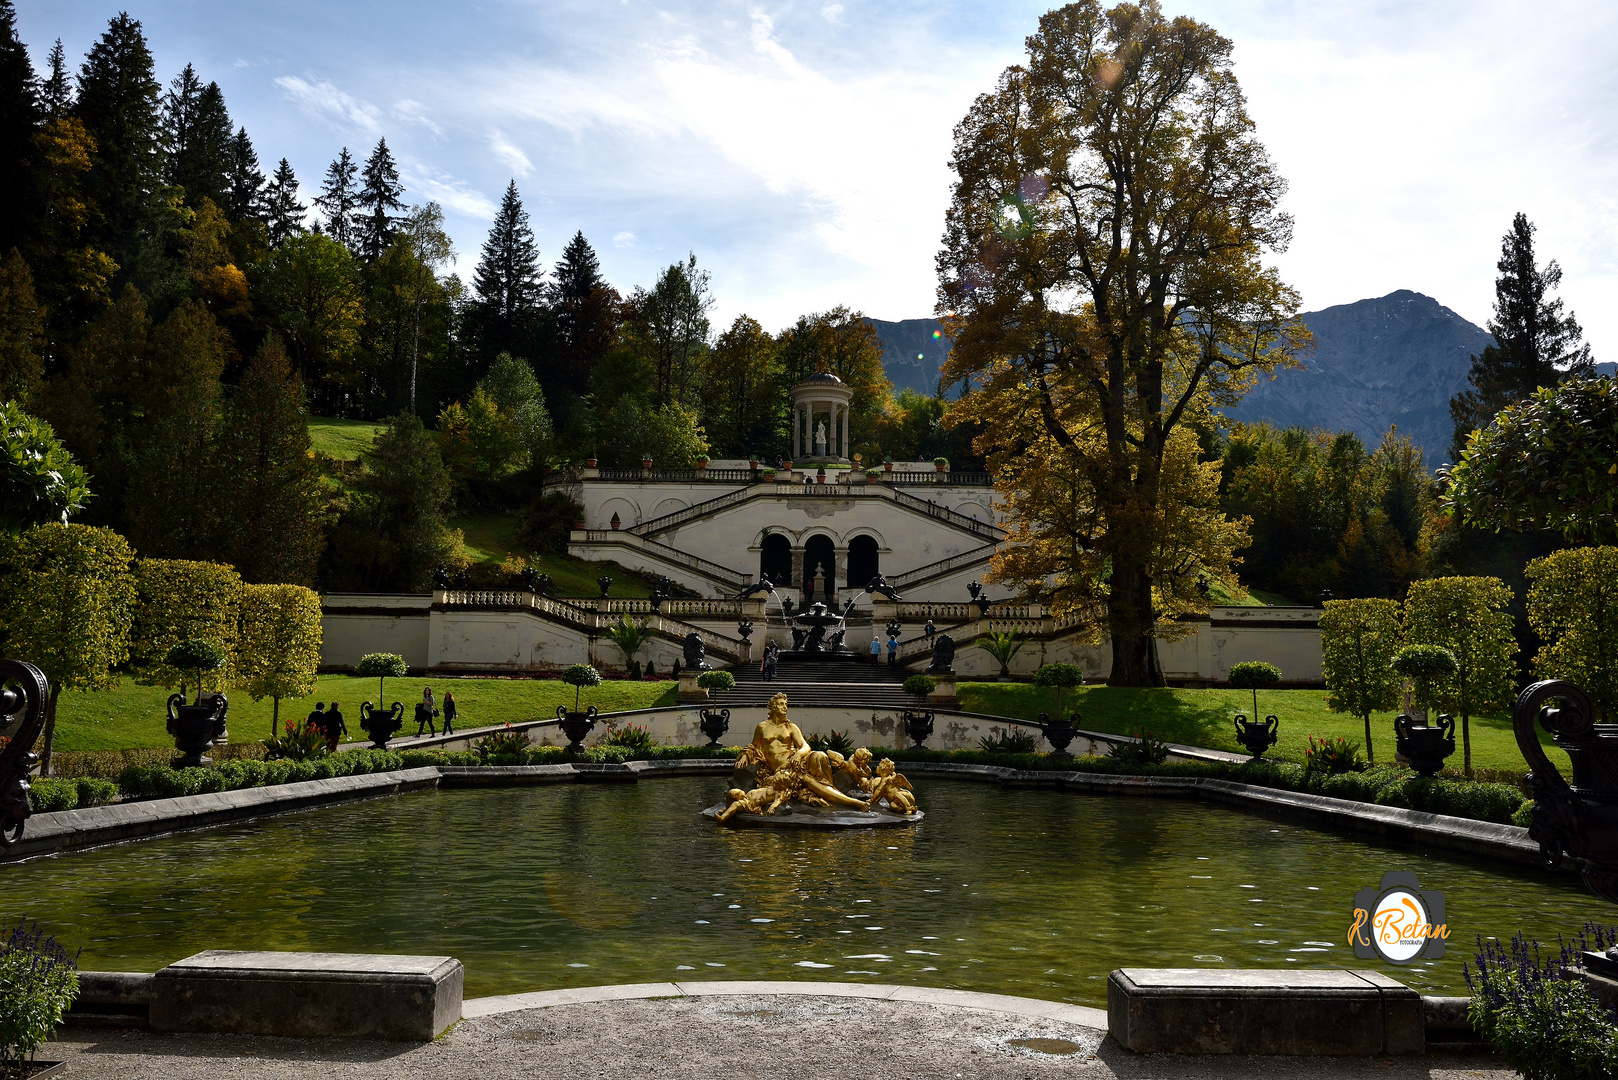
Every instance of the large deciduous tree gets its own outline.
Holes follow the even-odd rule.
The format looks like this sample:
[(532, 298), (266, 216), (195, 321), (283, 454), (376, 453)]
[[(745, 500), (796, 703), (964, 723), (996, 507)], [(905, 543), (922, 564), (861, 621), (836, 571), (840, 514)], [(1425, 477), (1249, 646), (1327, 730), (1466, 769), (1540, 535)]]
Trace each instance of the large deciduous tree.
[(1455, 430), (1451, 453), (1459, 459), (1472, 432), (1485, 427), (1504, 408), (1570, 378), (1586, 378), (1594, 372), (1589, 345), (1581, 344), (1582, 332), (1572, 312), (1564, 314), (1562, 301), (1551, 296), (1560, 283), (1562, 271), (1554, 259), (1542, 268), (1537, 264), (1533, 241), (1535, 227), (1519, 212), (1501, 243), (1494, 313), (1487, 328), (1496, 341), (1471, 357), (1468, 381), (1472, 388), (1451, 398), (1450, 409)]
[(261, 287), (264, 306), (284, 336), (301, 377), (323, 409), (335, 413), (357, 386), (358, 373), (353, 363), (364, 314), (363, 298), (354, 257), (345, 247), (324, 235), (306, 234), (288, 238), (272, 255)]
[(1530, 585), (1527, 602), (1529, 621), (1543, 643), (1533, 661), (1534, 672), (1543, 678), (1561, 678), (1574, 682), (1588, 693), (1601, 723), (1618, 723), (1618, 546), (1567, 549), (1530, 562), (1526, 570)]
[(771, 457), (788, 452), (782, 426), (789, 410), (779, 351), (774, 339), (754, 318), (739, 314), (728, 329), (721, 333), (707, 356), (704, 395), (706, 429), (717, 455), (730, 458)]
[(58, 440), (49, 425), (23, 411), (15, 401), (0, 401), (0, 530), (16, 533), (36, 524), (63, 523), (83, 508), (90, 495), (87, 475)]
[(272, 697), (272, 739), (280, 734), (278, 711), (280, 699), (304, 697), (314, 691), (321, 658), (322, 629), (320, 597), (309, 588), (287, 584), (248, 584), (242, 588), (236, 670), (237, 681), (254, 701)]
[(708, 315), (714, 304), (708, 271), (699, 269), (692, 253), (685, 262), (675, 262), (663, 271), (652, 291), (638, 289), (631, 302), (635, 316), (630, 320), (632, 340), (650, 368), (653, 377), (652, 400), (655, 405), (694, 405), (711, 327)]
[[(1207, 404), (1235, 401), (1254, 376), (1289, 359), (1308, 335), (1296, 317), (1298, 297), (1261, 258), (1287, 246), (1292, 220), (1278, 208), (1286, 185), (1257, 139), (1231, 66), (1231, 42), (1187, 16), (1168, 20), (1155, 2), (1104, 9), (1096, 0), (1085, 0), (1046, 14), (1028, 43), (1028, 62), (1004, 71), (995, 90), (980, 97), (956, 129), (952, 165), (957, 174), (939, 264), (939, 308), (954, 343), (946, 379), (973, 381), (981, 395), (1027, 397), (1017, 421), (1067, 459), (1093, 530), (1078, 546), (1108, 561), (1104, 623), (1112, 645), (1111, 684), (1132, 686), (1162, 682), (1155, 646), (1159, 581), (1154, 553), (1162, 548), (1165, 463), (1175, 434), (1204, 415)], [(1207, 573), (1228, 570), (1198, 558)]]
[(1328, 706), (1335, 711), (1346, 712), (1363, 718), (1367, 761), (1375, 763), (1370, 717), (1372, 712), (1392, 710), (1399, 702), (1400, 681), (1391, 665), (1400, 644), (1400, 603), (1391, 599), (1365, 598), (1325, 601), (1319, 621), (1322, 649), (1322, 672), (1328, 691)]
[(1470, 776), (1471, 758), (1469, 723), (1471, 715), (1506, 711), (1514, 698), (1516, 667), (1514, 661), (1518, 648), (1512, 632), (1512, 618), (1507, 610), (1512, 593), (1499, 579), (1491, 577), (1443, 577), (1415, 582), (1410, 588), (1404, 607), (1405, 637), (1409, 643), (1438, 646), (1449, 650), (1456, 657), (1456, 672), (1436, 686), (1440, 705), (1461, 715), (1464, 768)]

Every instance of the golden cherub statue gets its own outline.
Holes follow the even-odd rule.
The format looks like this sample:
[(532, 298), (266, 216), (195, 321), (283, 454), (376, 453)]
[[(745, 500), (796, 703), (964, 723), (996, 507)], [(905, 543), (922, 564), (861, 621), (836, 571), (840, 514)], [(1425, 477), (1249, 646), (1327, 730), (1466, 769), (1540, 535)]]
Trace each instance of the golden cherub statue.
[(874, 807), (883, 800), (893, 812), (904, 815), (914, 814), (917, 808), (913, 787), (903, 775), (896, 772), (894, 762), (890, 759), (884, 759), (878, 765), (870, 784), (871, 805)]

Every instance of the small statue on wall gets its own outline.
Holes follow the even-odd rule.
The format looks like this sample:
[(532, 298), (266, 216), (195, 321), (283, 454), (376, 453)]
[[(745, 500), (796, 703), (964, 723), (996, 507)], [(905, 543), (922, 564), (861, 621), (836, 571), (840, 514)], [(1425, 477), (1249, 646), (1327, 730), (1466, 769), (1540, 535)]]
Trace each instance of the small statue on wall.
[(684, 665), (687, 670), (703, 671), (710, 670), (705, 658), (705, 647), (698, 633), (693, 632), (686, 635), (683, 643)]
[(955, 653), (955, 644), (951, 636), (947, 634), (938, 634), (934, 640), (931, 664), (928, 669), (930, 673), (937, 673), (948, 674), (952, 673), (953, 661)]

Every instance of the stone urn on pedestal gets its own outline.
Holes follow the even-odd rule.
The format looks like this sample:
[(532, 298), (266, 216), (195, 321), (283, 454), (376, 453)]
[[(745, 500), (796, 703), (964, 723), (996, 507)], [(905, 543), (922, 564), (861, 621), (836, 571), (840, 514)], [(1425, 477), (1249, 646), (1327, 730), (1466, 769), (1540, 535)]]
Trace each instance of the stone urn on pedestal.
[(1036, 686), (1055, 689), (1057, 693), (1056, 714), (1058, 718), (1052, 721), (1046, 713), (1040, 713), (1046, 739), (1053, 747), (1057, 756), (1067, 756), (1067, 747), (1073, 739), (1078, 717), (1076, 712), (1068, 719), (1063, 718), (1062, 703), (1066, 691), (1084, 685), (1083, 671), (1074, 664), (1052, 662), (1041, 666), (1036, 672), (1033, 681)]
[[(934, 712), (919, 709), (913, 710), (908, 709), (903, 711), (902, 718), (906, 735), (912, 739), (915, 748), (920, 749), (934, 730)], [(937, 688), (936, 680), (923, 673), (907, 677), (901, 689), (916, 699), (919, 704), (925, 701)]]
[(401, 654), (376, 653), (363, 655), (355, 668), (355, 674), (362, 677), (378, 677), (379, 689), (377, 704), (366, 701), (360, 706), (360, 726), (372, 741), (372, 748), (386, 749), (388, 740), (403, 727), (404, 705), (396, 701), (390, 707), (385, 705), (385, 678), (390, 677), (403, 677), (408, 671), (408, 666)]
[(575, 686), (575, 706), (571, 711), (564, 705), (557, 708), (558, 725), (569, 740), (567, 750), (571, 753), (579, 753), (583, 748), (582, 743), (595, 725), (598, 711), (594, 705), (580, 711), (580, 697), (583, 688), (598, 686), (602, 680), (599, 671), (589, 664), (574, 664), (563, 670), (561, 678), (564, 683)]
[(228, 741), (227, 722), (228, 703), (223, 693), (204, 694), (201, 683), (203, 671), (216, 671), (224, 667), (228, 657), (224, 649), (208, 639), (190, 638), (175, 644), (166, 655), (165, 661), (169, 666), (192, 674), (197, 690), (195, 703), (187, 704), (183, 691), (170, 696), (167, 701), (167, 729), (182, 755), (170, 763), (173, 768), (200, 767), (212, 762), (202, 755), (216, 744), (223, 745)]
[[(702, 709), (699, 713), (701, 720), (700, 729), (710, 739), (706, 745), (710, 749), (718, 748), (720, 738), (729, 731), (730, 709)], [(734, 689), (736, 684), (734, 676), (728, 671), (714, 670), (700, 673), (696, 680), (697, 686), (711, 696)]]
[(1418, 721), (1402, 712), (1395, 720), (1396, 754), (1409, 762), (1413, 770), (1423, 777), (1431, 777), (1441, 771), (1446, 758), (1455, 752), (1455, 722), (1452, 716), (1445, 714), (1438, 716), (1436, 725), (1429, 725), (1425, 719)]
[(1253, 696), (1253, 719), (1238, 713), (1234, 719), (1236, 740), (1257, 760), (1276, 743), (1278, 736), (1278, 718), (1272, 714), (1259, 721), (1256, 694), (1258, 688), (1278, 686), (1282, 677), (1280, 669), (1272, 664), (1254, 661), (1235, 664), (1230, 670), (1228, 679), (1230, 687), (1251, 689)]

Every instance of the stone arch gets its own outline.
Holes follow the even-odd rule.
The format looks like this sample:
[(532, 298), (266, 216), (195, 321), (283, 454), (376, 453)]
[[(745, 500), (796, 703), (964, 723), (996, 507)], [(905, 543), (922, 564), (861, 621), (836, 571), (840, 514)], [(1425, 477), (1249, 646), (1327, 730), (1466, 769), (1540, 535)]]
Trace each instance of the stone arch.
[(689, 508), (690, 504), (687, 500), (674, 497), (664, 499), (657, 504), (652, 511), (651, 518), (655, 518)]
[(780, 532), (767, 532), (760, 540), (760, 558), (759, 581), (767, 580), (779, 585), (794, 585), (791, 581), (792, 545), (790, 536)]
[(638, 505), (631, 500), (620, 496), (615, 496), (604, 501), (600, 508), (601, 522), (595, 527), (604, 529), (609, 528), (613, 514), (617, 513), (620, 517), (621, 527), (626, 528), (632, 525), (639, 524), (642, 519)]
[(847, 558), (847, 586), (851, 589), (864, 589), (880, 571), (880, 545), (876, 537), (865, 533), (861, 533), (850, 537), (848, 541)]
[[(818, 574), (823, 574), (828, 590), (836, 590), (835, 562), (836, 538), (829, 533), (817, 531), (804, 538), (803, 574), (804, 580), (801, 584), (807, 597), (810, 584)], [(813, 600), (825, 602), (826, 596), (814, 595)]]
[(992, 510), (977, 501), (969, 500), (961, 503), (956, 507), (956, 511), (961, 514), (986, 523), (993, 523), (994, 517)]

